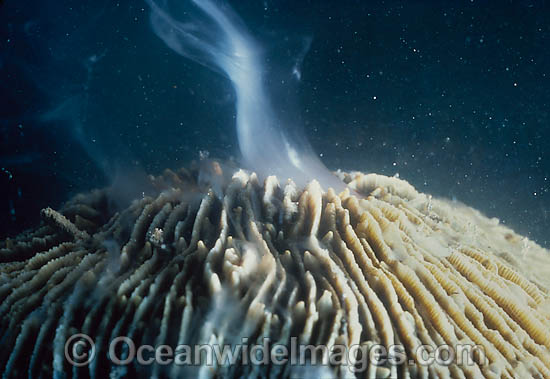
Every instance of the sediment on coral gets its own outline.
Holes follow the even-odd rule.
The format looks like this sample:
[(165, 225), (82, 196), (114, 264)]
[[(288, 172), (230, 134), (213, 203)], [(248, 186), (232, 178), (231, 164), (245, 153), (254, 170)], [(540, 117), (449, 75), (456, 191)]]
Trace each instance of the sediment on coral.
[[(322, 373), (337, 377), (415, 378), (433, 377), (550, 378), (550, 252), (472, 209), (419, 193), (406, 181), (374, 174), (338, 173), (350, 189), (338, 194), (312, 181), (304, 190), (270, 176), (261, 184), (254, 175), (239, 170), (218, 194), (198, 186), (196, 173), (181, 170), (150, 179), (159, 192), (136, 200), (126, 209), (116, 210), (109, 206), (109, 193), (107, 189), (76, 196), (60, 210), (44, 209), (42, 226), (0, 243), (0, 362), (5, 377), (75, 376), (84, 377), (152, 376), (169, 377), (180, 375), (285, 377), (304, 372), (291, 365), (253, 365), (238, 361), (236, 365), (203, 366), (115, 364), (108, 359), (109, 344), (116, 336), (129, 336), (137, 345), (228, 344), (246, 343), (262, 345), (266, 336), (274, 343), (288, 345), (294, 336), (301, 345), (349, 346), (402, 345), (406, 354), (405, 365), (389, 361), (363, 366), (359, 354), (346, 364), (325, 364)], [(418, 347), (422, 345), (437, 346), (479, 345), (483, 353), (469, 365), (454, 361), (447, 364), (422, 365)], [(94, 360), (85, 367), (72, 367), (64, 356), (65, 341), (76, 332), (91, 336), (97, 349)]]

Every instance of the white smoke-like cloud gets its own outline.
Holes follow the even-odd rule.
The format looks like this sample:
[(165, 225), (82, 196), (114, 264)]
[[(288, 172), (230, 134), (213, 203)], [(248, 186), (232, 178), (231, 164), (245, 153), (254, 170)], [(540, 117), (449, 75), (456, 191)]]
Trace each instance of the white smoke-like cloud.
[[(316, 178), (324, 187), (343, 188), (343, 184), (329, 171), (312, 151), (308, 144), (301, 139), (288, 138), (289, 134), (284, 131), (293, 125), (285, 125), (275, 110), (276, 99), (271, 99), (266, 88), (266, 70), (263, 64), (263, 50), (250, 34), (238, 16), (226, 3), (209, 0), (190, 0), (185, 2), (165, 0), (146, 0), (151, 9), (151, 22), (154, 31), (172, 50), (225, 76), (231, 81), (236, 95), (236, 122), (239, 145), (244, 165), (264, 178), (269, 175), (276, 175), (281, 178), (290, 178), (301, 186)], [(292, 70), (289, 74), (299, 79), (301, 75), (299, 65), (305, 54), (304, 50), (295, 60)]]

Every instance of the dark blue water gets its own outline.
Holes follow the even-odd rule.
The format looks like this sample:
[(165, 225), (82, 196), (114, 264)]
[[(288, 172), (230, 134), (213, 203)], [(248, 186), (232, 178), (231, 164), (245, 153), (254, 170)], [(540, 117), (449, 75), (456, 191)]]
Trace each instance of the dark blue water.
[[(550, 248), (550, 196), (548, 192), (550, 176), (550, 5), (544, 1), (504, 1), (498, 3), (478, 1), (395, 1), (375, 2), (353, 1), (235, 1), (231, 3), (272, 57), (266, 65), (278, 65), (291, 58), (303, 39), (313, 38), (303, 64), (301, 82), (292, 96), (275, 103), (303, 123), (305, 135), (328, 167), (393, 175), (397, 173), (420, 191), (466, 203)], [(0, 7), (0, 192), (1, 236), (11, 235), (38, 224), (41, 207), (57, 207), (75, 193), (106, 185), (128, 172), (155, 173), (189, 164), (203, 150), (222, 160), (238, 156), (232, 87), (224, 78), (171, 52), (151, 31), (146, 3), (138, 1), (59, 0), (54, 2), (5, 0)]]

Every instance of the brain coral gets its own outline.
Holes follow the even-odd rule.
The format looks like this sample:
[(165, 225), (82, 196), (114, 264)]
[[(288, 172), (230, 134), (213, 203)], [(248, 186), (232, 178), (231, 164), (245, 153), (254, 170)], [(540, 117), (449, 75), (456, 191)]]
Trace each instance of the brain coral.
[[(304, 190), (270, 176), (261, 184), (255, 175), (238, 170), (219, 192), (198, 190), (197, 172), (181, 170), (150, 179), (157, 190), (155, 196), (143, 196), (121, 211), (111, 211), (108, 189), (74, 197), (58, 212), (48, 208), (42, 212), (44, 225), (3, 242), (0, 251), (0, 363), (5, 377), (68, 377), (144, 376), (167, 377), (180, 375), (286, 377), (290, 376), (427, 377), (550, 378), (550, 252), (468, 207), (436, 199), (418, 192), (404, 180), (372, 174), (338, 173), (350, 188), (339, 194), (312, 181)], [(388, 360), (363, 365), (358, 350), (347, 361), (314, 366), (313, 359), (324, 351), (313, 352), (302, 367), (285, 364), (186, 365), (138, 364), (117, 365), (109, 359), (110, 342), (117, 336), (131, 337), (136, 345), (225, 344), (262, 344), (263, 338), (287, 346), (293, 338), (301, 345), (329, 346), (403, 346), (406, 362)], [(480, 349), (469, 364), (455, 360), (422, 364), (419, 346), (476, 346)], [(73, 368), (64, 355), (66, 339), (77, 332), (90, 336), (96, 346), (91, 364)], [(120, 348), (119, 355), (127, 358), (129, 349)]]

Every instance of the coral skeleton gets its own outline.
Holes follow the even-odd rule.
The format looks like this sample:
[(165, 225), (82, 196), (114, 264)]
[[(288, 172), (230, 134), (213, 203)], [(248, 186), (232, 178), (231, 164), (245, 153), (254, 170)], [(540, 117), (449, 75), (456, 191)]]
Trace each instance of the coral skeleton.
[[(109, 205), (109, 190), (103, 189), (76, 196), (57, 211), (43, 210), (44, 224), (0, 244), (0, 366), (5, 377), (123, 377), (169, 377), (188, 375), (207, 377), (290, 377), (310, 372), (329, 377), (410, 378), (550, 378), (550, 252), (470, 207), (422, 194), (402, 179), (373, 174), (337, 173), (348, 187), (339, 194), (312, 181), (304, 189), (271, 176), (260, 182), (255, 174), (238, 170), (223, 187), (221, 197), (208, 189), (199, 190), (196, 171), (181, 170), (149, 178), (157, 193), (134, 200), (127, 208), (114, 212)], [(244, 340), (261, 345), (264, 338), (286, 346), (294, 338), (301, 344), (332, 346), (403, 345), (406, 363), (369, 364), (358, 370), (361, 356), (353, 356), (344, 364), (325, 364), (316, 372), (311, 355), (301, 371), (291, 365), (255, 365), (238, 360), (235, 364), (182, 366), (174, 365), (117, 365), (108, 359), (109, 342), (119, 336), (128, 336), (138, 345), (225, 344), (234, 345)], [(484, 357), (476, 356), (471, 364), (419, 364), (418, 346), (473, 345), (481, 347)], [(88, 366), (72, 367), (63, 354), (66, 340), (76, 332), (89, 335), (95, 344), (96, 356)]]

